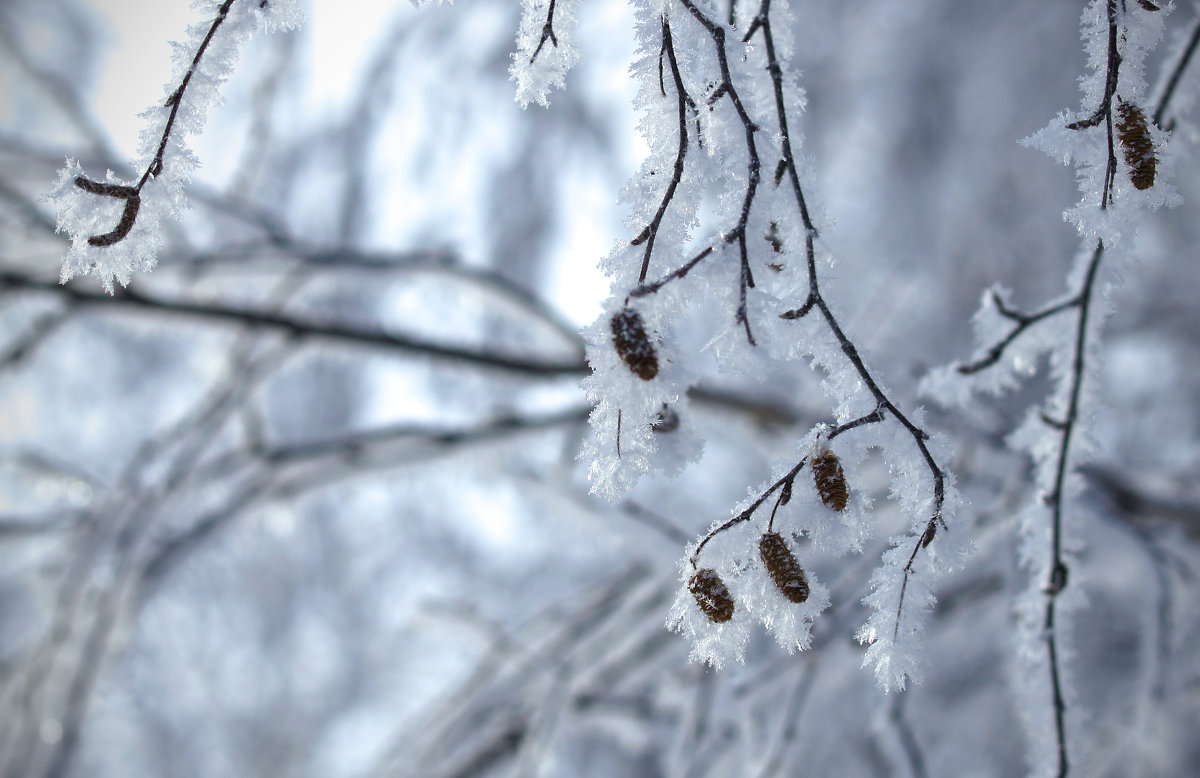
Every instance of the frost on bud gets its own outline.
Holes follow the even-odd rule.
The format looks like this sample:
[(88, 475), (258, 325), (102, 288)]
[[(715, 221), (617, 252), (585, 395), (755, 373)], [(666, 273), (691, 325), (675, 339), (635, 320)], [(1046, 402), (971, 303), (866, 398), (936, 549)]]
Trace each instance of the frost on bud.
[(836, 455), (830, 449), (825, 449), (810, 461), (813, 473), (814, 481), (817, 491), (823, 503), (832, 510), (843, 511), (846, 507), (848, 499), (848, 490), (843, 469)]
[(611, 326), (614, 345), (617, 353), (635, 375), (646, 381), (652, 380), (658, 373), (659, 367), (657, 355), (646, 331), (642, 317), (637, 311), (631, 308), (624, 308), (612, 317)]
[(708, 567), (697, 571), (689, 580), (688, 588), (699, 606), (709, 620), (715, 623), (728, 622), (734, 615), (734, 603), (728, 589), (715, 570)]
[(1150, 138), (1146, 117), (1139, 107), (1118, 98), (1118, 106), (1119, 120), (1116, 126), (1125, 161), (1129, 168), (1129, 177), (1135, 188), (1143, 191), (1153, 186), (1156, 172), (1156, 158), (1153, 144)]
[(803, 603), (808, 599), (810, 591), (804, 571), (780, 534), (773, 532), (767, 532), (761, 538), (759, 544), (760, 555), (764, 565), (778, 589), (790, 601), (798, 604)]
[(662, 409), (655, 417), (651, 427), (652, 430), (657, 433), (668, 433), (676, 431), (679, 427), (680, 423), (679, 415), (669, 406), (664, 404)]

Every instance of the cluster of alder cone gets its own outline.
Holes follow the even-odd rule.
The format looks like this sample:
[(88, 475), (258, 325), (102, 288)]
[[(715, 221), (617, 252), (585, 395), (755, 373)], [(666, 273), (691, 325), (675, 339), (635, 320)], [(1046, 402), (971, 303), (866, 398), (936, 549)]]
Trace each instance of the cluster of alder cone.
[[(785, 598), (796, 604), (804, 603), (809, 597), (810, 590), (804, 571), (782, 535), (769, 529), (759, 539), (759, 553), (763, 564), (775, 585)], [(717, 623), (728, 622), (734, 615), (734, 602), (728, 589), (715, 570), (701, 567), (689, 579), (688, 588), (700, 608), (710, 621)], [(839, 512), (845, 509), (848, 499), (848, 490), (843, 469), (836, 455), (828, 449), (824, 449), (809, 461), (818, 495), (826, 506)], [(791, 482), (787, 482), (780, 504), (789, 500)]]
[[(632, 372), (643, 380), (652, 380), (658, 373), (658, 358), (641, 316), (636, 310), (626, 307), (614, 314), (610, 322), (615, 350)], [(769, 529), (759, 539), (760, 557), (773, 582), (786, 599), (798, 605), (808, 599), (810, 591), (805, 573), (781, 534)], [(733, 616), (735, 605), (729, 590), (716, 571), (710, 568), (700, 568), (690, 578), (688, 588), (703, 613), (714, 623), (728, 622)], [(809, 460), (816, 490), (823, 503), (831, 509), (840, 512), (846, 508), (849, 496), (844, 471), (836, 455), (825, 447)], [(785, 504), (790, 498), (792, 484), (790, 480), (784, 485), (779, 504)]]

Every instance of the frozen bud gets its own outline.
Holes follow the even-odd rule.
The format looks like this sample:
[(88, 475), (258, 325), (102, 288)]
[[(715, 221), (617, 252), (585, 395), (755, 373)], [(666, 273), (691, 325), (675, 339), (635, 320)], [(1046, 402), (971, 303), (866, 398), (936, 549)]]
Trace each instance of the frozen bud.
[(810, 591), (804, 571), (780, 534), (773, 532), (768, 532), (761, 537), (759, 545), (760, 555), (763, 563), (775, 584), (783, 595), (793, 603), (803, 603), (808, 599)]
[(734, 612), (734, 603), (728, 589), (715, 570), (708, 568), (697, 570), (689, 580), (688, 588), (701, 609), (710, 620), (715, 623), (721, 623), (729, 621), (732, 617)]
[(848, 499), (848, 490), (843, 470), (837, 457), (831, 450), (826, 449), (810, 461), (813, 473), (814, 481), (817, 491), (823, 503), (828, 507), (839, 512), (845, 509)]
[(1153, 144), (1150, 138), (1146, 117), (1139, 107), (1118, 98), (1118, 106), (1119, 120), (1117, 124), (1117, 130), (1125, 161), (1129, 168), (1129, 177), (1135, 188), (1143, 191), (1153, 186), (1156, 172), (1156, 158)]
[(657, 355), (646, 331), (642, 317), (637, 311), (631, 308), (625, 308), (612, 316), (611, 325), (614, 345), (618, 354), (634, 374), (644, 380), (650, 381), (657, 375), (659, 367)]
[(664, 404), (663, 408), (656, 416), (652, 425), (652, 431), (660, 433), (668, 433), (677, 430), (680, 424), (680, 419), (677, 413), (671, 408)]

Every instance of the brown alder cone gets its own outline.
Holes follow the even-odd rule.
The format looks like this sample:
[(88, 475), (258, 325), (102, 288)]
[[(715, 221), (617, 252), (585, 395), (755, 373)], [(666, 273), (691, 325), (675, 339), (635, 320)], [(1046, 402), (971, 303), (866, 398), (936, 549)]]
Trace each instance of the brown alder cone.
[(643, 319), (637, 311), (631, 308), (625, 308), (612, 316), (611, 325), (614, 345), (618, 354), (634, 374), (644, 380), (650, 381), (657, 375), (659, 367), (656, 352), (645, 329)]
[(810, 461), (813, 473), (814, 481), (817, 491), (823, 503), (828, 507), (839, 512), (845, 509), (848, 499), (848, 489), (845, 478), (844, 472), (836, 455), (830, 449), (826, 449)]
[(810, 591), (804, 571), (780, 534), (768, 531), (760, 539), (760, 555), (765, 566), (775, 584), (783, 595), (793, 603), (803, 603), (808, 599)]
[(1116, 126), (1125, 161), (1129, 168), (1129, 178), (1137, 190), (1144, 190), (1153, 186), (1156, 172), (1156, 158), (1153, 144), (1150, 138), (1146, 117), (1139, 107), (1118, 98), (1118, 112), (1120, 117)]
[(726, 586), (714, 569), (706, 568), (695, 572), (689, 581), (688, 588), (701, 609), (710, 620), (715, 623), (721, 623), (729, 621), (732, 617), (734, 612), (734, 602)]

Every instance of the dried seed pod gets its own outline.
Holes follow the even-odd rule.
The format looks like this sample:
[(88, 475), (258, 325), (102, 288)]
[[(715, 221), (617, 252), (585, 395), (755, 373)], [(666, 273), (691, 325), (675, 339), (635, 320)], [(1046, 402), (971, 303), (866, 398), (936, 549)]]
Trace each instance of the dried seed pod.
[(845, 478), (844, 472), (836, 455), (830, 449), (825, 449), (810, 460), (816, 489), (823, 503), (829, 508), (839, 512), (845, 509), (848, 499), (848, 489)]
[(1119, 120), (1117, 124), (1118, 137), (1122, 147), (1124, 159), (1129, 168), (1129, 177), (1135, 188), (1143, 191), (1153, 186), (1156, 172), (1156, 158), (1153, 144), (1150, 137), (1146, 118), (1141, 109), (1134, 105), (1118, 98), (1118, 106)]
[(775, 584), (783, 595), (793, 603), (803, 603), (808, 599), (810, 591), (804, 571), (780, 534), (769, 531), (761, 537), (759, 545), (762, 561)]
[(718, 623), (728, 622), (732, 617), (734, 612), (734, 602), (726, 586), (714, 569), (704, 568), (693, 574), (689, 581), (688, 588), (699, 606), (711, 622)]
[(631, 308), (625, 308), (613, 315), (611, 322), (611, 327), (614, 345), (617, 352), (633, 373), (644, 380), (650, 381), (657, 375), (659, 367), (655, 350), (646, 331), (642, 317), (637, 311)]

